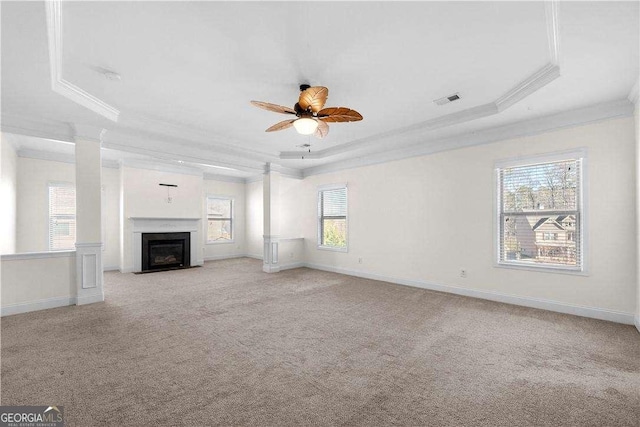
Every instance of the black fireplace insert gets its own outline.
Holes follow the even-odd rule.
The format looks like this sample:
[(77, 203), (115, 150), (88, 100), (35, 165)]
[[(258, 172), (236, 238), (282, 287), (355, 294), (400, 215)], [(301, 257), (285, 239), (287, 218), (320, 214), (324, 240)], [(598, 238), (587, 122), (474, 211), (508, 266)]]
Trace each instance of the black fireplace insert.
[(190, 233), (186, 232), (180, 232), (178, 233), (142, 233), (142, 271), (166, 270), (190, 267)]

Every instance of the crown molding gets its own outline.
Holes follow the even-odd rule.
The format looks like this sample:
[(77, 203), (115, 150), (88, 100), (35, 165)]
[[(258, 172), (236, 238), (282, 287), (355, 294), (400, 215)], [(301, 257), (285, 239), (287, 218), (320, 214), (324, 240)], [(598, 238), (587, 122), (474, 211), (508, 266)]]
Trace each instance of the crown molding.
[(421, 156), (450, 150), (508, 140), (521, 137), (531, 136), (565, 128), (573, 127), (620, 117), (630, 117), (633, 113), (634, 106), (627, 99), (595, 105), (501, 126), (439, 139), (424, 140), (420, 143), (409, 146), (371, 154), (336, 162), (302, 169), (304, 177), (387, 162), (402, 159)]
[(293, 168), (285, 167), (278, 164), (270, 163), (266, 163), (264, 169), (264, 173), (271, 172), (275, 172), (280, 173), (280, 175), (296, 179), (303, 179), (302, 170)]
[(210, 150), (216, 150), (217, 153), (222, 153), (249, 159), (260, 161), (268, 161), (277, 159), (277, 153), (245, 148), (241, 149), (237, 148), (245, 141), (236, 140), (231, 138), (213, 134), (209, 132), (165, 120), (161, 120), (140, 114), (131, 113), (127, 113), (122, 115), (118, 124), (118, 130), (122, 132), (153, 137), (170, 138), (184, 141), (187, 146)]
[(246, 184), (257, 182), (259, 182), (263, 180), (263, 174), (259, 174), (257, 175), (256, 175), (246, 178), (245, 181)]
[(560, 42), (558, 16), (558, 0), (545, 1), (545, 13), (547, 29), (547, 34), (549, 46), (549, 51), (552, 64), (556, 65), (560, 65)]
[(176, 146), (175, 140), (169, 141), (164, 141), (160, 138), (154, 139), (146, 137), (137, 137), (124, 134), (119, 130), (109, 131), (106, 140), (101, 144), (105, 148), (151, 157), (163, 161), (171, 161), (175, 162), (181, 160), (188, 163), (192, 163), (221, 168), (227, 168), (252, 173), (258, 173), (262, 171), (264, 166), (264, 162), (248, 160), (239, 156), (222, 155), (218, 153), (207, 150), (182, 145)]
[(560, 76), (560, 70), (559, 66), (553, 63), (548, 63), (542, 68), (510, 90), (495, 101), (498, 112), (501, 112), (532, 94)]
[(640, 77), (639, 77), (634, 85), (631, 89), (628, 95), (627, 99), (632, 103), (637, 105), (639, 97), (640, 85)]
[(425, 132), (498, 114), (545, 86), (560, 76), (560, 70), (557, 65), (549, 63), (493, 102), (446, 115), (402, 128), (386, 132), (366, 138), (359, 139), (348, 143), (342, 144), (323, 150), (305, 154), (295, 151), (280, 152), (280, 159), (299, 159), (303, 156), (309, 159), (321, 159), (364, 148), (368, 148), (375, 144), (384, 144), (397, 141), (399, 137), (409, 137), (414, 143), (419, 139), (423, 139)]
[[(26, 158), (39, 160), (52, 161), (64, 163), (75, 164), (75, 155), (73, 154), (55, 152), (30, 149), (19, 149), (17, 152), (17, 157)], [(117, 169), (120, 167), (119, 162), (102, 158), (102, 167), (114, 168)]]
[(95, 141), (96, 142), (102, 143), (107, 131), (107, 130), (101, 127), (90, 125), (75, 123), (71, 124), (74, 135), (74, 141), (81, 140)]
[(120, 111), (80, 88), (72, 83), (65, 80), (62, 75), (62, 59), (63, 45), (62, 14), (61, 10), (62, 4), (61, 0), (49, 0), (45, 2), (47, 21), (47, 30), (49, 50), (50, 72), (52, 90), (72, 101), (101, 115), (114, 122), (117, 122)]
[(545, 1), (545, 16), (550, 62), (492, 102), (435, 118), (419, 123), (350, 142), (322, 150), (306, 154), (296, 151), (288, 151), (280, 152), (279, 159), (299, 159), (303, 157), (309, 159), (321, 159), (371, 146), (372, 143), (388, 143), (396, 140), (406, 134), (416, 133), (414, 141), (418, 138), (423, 138), (423, 132), (450, 126), (498, 114), (534, 93), (551, 82), (560, 77), (560, 43), (557, 0)]
[(120, 167), (125, 167), (137, 169), (144, 169), (176, 174), (189, 175), (203, 177), (204, 175), (202, 170), (179, 165), (173, 165), (155, 160), (135, 159), (123, 159), (119, 161)]
[(223, 175), (216, 174), (204, 173), (204, 177), (203, 175), (204, 180), (218, 181), (222, 182), (239, 183), (244, 184), (246, 183), (246, 179), (242, 177), (239, 177)]
[(1, 119), (1, 124), (0, 128), (3, 132), (21, 135), (25, 135), (30, 136), (67, 142), (74, 142), (74, 133), (72, 128), (69, 124), (45, 119), (41, 118), (37, 119), (25, 116), (10, 114), (2, 114)]

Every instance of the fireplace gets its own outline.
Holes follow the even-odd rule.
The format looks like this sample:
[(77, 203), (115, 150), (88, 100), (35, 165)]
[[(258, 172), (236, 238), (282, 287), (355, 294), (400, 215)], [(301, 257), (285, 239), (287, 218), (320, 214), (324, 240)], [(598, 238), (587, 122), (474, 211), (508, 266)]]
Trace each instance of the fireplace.
[(174, 232), (170, 233), (142, 233), (142, 271), (153, 271), (183, 268), (189, 267), (191, 263), (190, 249), (191, 245), (189, 232)]

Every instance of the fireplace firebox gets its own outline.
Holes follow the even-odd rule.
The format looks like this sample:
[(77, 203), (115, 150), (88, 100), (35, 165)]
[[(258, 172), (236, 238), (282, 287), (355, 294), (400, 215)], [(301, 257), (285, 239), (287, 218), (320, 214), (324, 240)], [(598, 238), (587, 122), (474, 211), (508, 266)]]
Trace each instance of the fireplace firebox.
[(179, 232), (175, 233), (142, 233), (142, 272), (185, 268), (190, 267), (190, 233), (186, 232)]

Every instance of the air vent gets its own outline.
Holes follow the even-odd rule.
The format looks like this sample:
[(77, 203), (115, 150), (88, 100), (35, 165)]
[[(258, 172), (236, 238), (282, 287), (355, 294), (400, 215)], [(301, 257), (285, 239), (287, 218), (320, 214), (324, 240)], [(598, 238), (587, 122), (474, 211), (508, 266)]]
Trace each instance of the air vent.
[(433, 101), (436, 105), (444, 105), (449, 103), (460, 99), (460, 97), (459, 93), (454, 93), (452, 95), (438, 99)]

